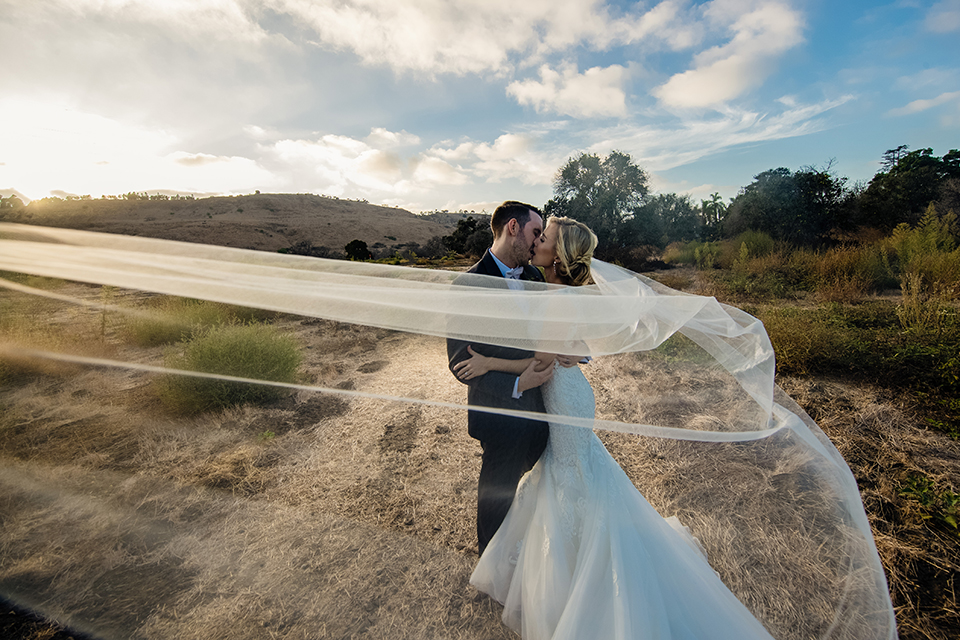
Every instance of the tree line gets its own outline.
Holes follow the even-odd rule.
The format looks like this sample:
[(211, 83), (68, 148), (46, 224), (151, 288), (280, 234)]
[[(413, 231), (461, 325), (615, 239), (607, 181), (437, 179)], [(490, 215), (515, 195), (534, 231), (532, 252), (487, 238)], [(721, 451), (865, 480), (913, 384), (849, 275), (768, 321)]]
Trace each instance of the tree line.
[[(799, 248), (829, 248), (892, 232), (899, 224), (918, 226), (931, 204), (956, 235), (956, 213), (960, 212), (960, 151), (954, 149), (939, 157), (929, 148), (910, 150), (905, 144), (884, 152), (879, 170), (868, 183), (853, 182), (835, 172), (832, 160), (822, 167), (806, 166), (793, 170), (781, 166), (761, 172), (726, 203), (718, 192), (697, 202), (689, 195), (673, 193), (650, 193), (649, 174), (626, 153), (614, 150), (607, 156), (583, 153), (569, 159), (558, 171), (553, 182), (553, 196), (543, 208), (545, 216), (568, 216), (588, 224), (598, 235), (597, 257), (632, 267), (650, 266), (650, 259), (673, 243), (710, 242), (736, 237), (747, 231), (756, 231)], [(451, 253), (478, 257), (493, 242), (486, 216), (464, 216), (450, 235), (433, 237), (426, 245), (406, 248), (405, 253), (435, 259)], [(365, 250), (355, 246), (346, 254), (358, 260)]]
[(545, 205), (546, 214), (571, 216), (591, 226), (599, 236), (598, 257), (628, 263), (630, 256), (644, 246), (661, 249), (675, 242), (712, 241), (735, 237), (748, 230), (763, 232), (775, 240), (809, 248), (833, 246), (854, 240), (871, 229), (887, 235), (901, 223), (916, 227), (932, 203), (943, 217), (960, 211), (960, 151), (952, 150), (939, 158), (928, 148), (911, 151), (903, 144), (884, 153), (880, 170), (867, 184), (853, 183), (834, 172), (832, 161), (824, 167), (774, 168), (759, 173), (726, 204), (717, 192), (696, 204), (690, 196), (672, 193), (650, 194), (648, 174), (625, 153), (614, 151), (604, 158), (595, 154), (581, 154), (567, 161), (554, 180), (554, 197)]

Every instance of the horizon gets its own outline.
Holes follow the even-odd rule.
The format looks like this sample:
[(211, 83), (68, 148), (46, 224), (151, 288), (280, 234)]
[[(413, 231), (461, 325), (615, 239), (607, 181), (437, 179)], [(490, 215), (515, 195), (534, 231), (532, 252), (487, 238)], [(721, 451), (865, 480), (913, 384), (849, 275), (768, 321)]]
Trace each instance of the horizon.
[(883, 152), (901, 145), (931, 149), (939, 156), (960, 145), (960, 0), (828, 3), (793, 0), (739, 0), (632, 2), (617, 0), (538, 0), (517, 8), (506, 2), (457, 2), (425, 7), (415, 0), (318, 1), (282, 0), (204, 0), (172, 4), (155, 0), (33, 0), (0, 0), (0, 52), (9, 63), (0, 68), (5, 90), (0, 100), (0, 193), (24, 198), (164, 193), (204, 197), (264, 193), (308, 193), (370, 202), (413, 211), (488, 211), (507, 198), (541, 205), (553, 196), (552, 177), (575, 154), (624, 151), (649, 174), (651, 192), (689, 194), (696, 203), (718, 191), (726, 202), (763, 170), (827, 166), (853, 182), (868, 182), (880, 167)]

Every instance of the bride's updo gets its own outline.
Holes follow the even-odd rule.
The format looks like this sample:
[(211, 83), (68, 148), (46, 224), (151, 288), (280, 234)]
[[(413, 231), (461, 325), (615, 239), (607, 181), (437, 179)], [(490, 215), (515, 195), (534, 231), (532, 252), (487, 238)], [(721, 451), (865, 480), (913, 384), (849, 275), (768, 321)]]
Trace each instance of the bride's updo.
[(556, 265), (556, 272), (568, 285), (579, 286), (592, 283), (590, 266), (594, 251), (598, 243), (597, 236), (584, 224), (568, 217), (551, 217), (547, 223), (560, 226), (555, 249), (560, 263)]

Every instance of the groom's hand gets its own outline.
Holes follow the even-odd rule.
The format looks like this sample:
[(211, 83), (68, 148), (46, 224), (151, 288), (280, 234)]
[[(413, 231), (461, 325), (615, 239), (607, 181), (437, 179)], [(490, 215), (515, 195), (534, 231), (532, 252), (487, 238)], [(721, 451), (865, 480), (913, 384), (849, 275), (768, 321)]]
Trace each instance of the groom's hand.
[(534, 359), (530, 363), (519, 377), (519, 381), (517, 386), (517, 390), (520, 394), (529, 389), (540, 386), (552, 378), (554, 370), (552, 366), (548, 367), (542, 371), (536, 371), (539, 361)]

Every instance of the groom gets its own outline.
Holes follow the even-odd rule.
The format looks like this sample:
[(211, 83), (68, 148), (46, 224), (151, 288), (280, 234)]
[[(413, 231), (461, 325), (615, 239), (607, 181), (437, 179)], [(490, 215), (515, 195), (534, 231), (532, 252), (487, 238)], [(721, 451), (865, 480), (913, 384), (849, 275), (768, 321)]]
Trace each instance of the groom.
[[(478, 488), (477, 529), (479, 551), (481, 555), (505, 517), (513, 500), (520, 478), (536, 463), (546, 446), (548, 435), (548, 423), (479, 411), (468, 411), (468, 434), (480, 442), (483, 452)], [(469, 269), (468, 273), (521, 280), (544, 281), (539, 270), (529, 265), (535, 243), (542, 233), (543, 223), (540, 211), (535, 207), (515, 201), (506, 201), (495, 210), (491, 220), (494, 242), (480, 261)], [(545, 412), (539, 387), (552, 377), (553, 367), (537, 373), (532, 363), (520, 376), (494, 371), (462, 382), (468, 385), (468, 405)], [(449, 369), (456, 375), (454, 365), (471, 357), (468, 346), (485, 356), (507, 359), (521, 359), (533, 357), (533, 352), (505, 347), (447, 339)]]

